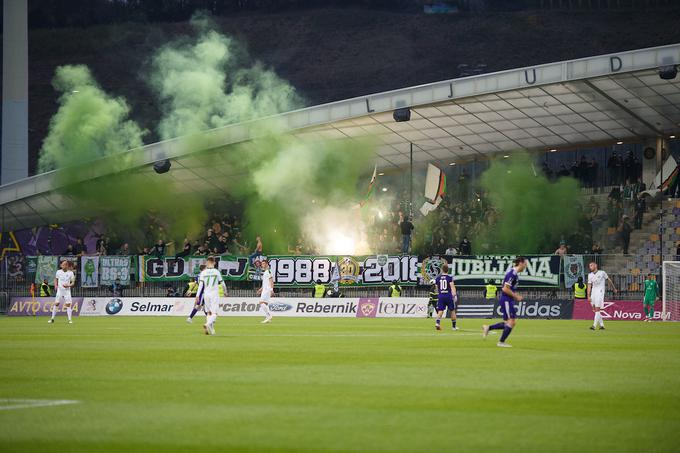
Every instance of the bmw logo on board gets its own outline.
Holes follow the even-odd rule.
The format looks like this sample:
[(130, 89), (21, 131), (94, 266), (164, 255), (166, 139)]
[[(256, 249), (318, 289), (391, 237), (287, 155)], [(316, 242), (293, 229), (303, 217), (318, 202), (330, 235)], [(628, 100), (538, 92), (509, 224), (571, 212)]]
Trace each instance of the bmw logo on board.
[(111, 299), (107, 304), (105, 308), (107, 314), (112, 315), (114, 315), (118, 313), (122, 310), (123, 306), (123, 302), (119, 299)]

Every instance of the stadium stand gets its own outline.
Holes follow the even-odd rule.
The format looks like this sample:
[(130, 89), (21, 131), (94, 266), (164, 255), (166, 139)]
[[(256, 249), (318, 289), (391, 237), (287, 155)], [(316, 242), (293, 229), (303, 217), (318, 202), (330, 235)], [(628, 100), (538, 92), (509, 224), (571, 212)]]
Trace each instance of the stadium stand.
[[(622, 259), (605, 254), (621, 253), (619, 229), (622, 214), (632, 212), (631, 181), (640, 174), (640, 161), (644, 181), (651, 181), (662, 154), (678, 154), (677, 135), (680, 115), (674, 105), (680, 95), (678, 80), (661, 80), (657, 68), (669, 61), (680, 61), (679, 44), (450, 80), (336, 102), (277, 115), (276, 122), (298, 140), (377, 137), (381, 143), (377, 151), (377, 167), (395, 176), (408, 168), (410, 143), (415, 166), (431, 162), (448, 171), (452, 190), (436, 213), (439, 226), (415, 253), (442, 253), (459, 242), (479, 225), (493, 218), (493, 206), (487, 206), (485, 193), (475, 191), (474, 179), (488, 166), (488, 159), (523, 148), (543, 158), (547, 173), (577, 176), (582, 181), (585, 210), (582, 216), (590, 222), (585, 241), (571, 242), (571, 253), (591, 252), (594, 244), (601, 244), (605, 253), (600, 256), (610, 272), (630, 282), (626, 288), (635, 292), (645, 272), (657, 269), (661, 259), (655, 247), (663, 244), (664, 253), (673, 252), (678, 236), (680, 206), (650, 198), (639, 229), (631, 233), (629, 253), (637, 254), (635, 259)], [(160, 159), (172, 159), (173, 167), (165, 177), (177, 178), (176, 190), (198, 191), (207, 186), (222, 188), (229, 174), (220, 157), (231, 144), (248, 143), (260, 119), (247, 126), (236, 124), (207, 132), (206, 151), (185, 152), (181, 138), (152, 144), (130, 154), (131, 170), (150, 176), (152, 164)], [(2, 231), (14, 232), (84, 218), (74, 201), (59, 194), (59, 171), (43, 174), (0, 187)], [(242, 238), (236, 211), (214, 209), (215, 218), (202, 238), (191, 238), (193, 251), (203, 254), (222, 250), (243, 253), (252, 252), (252, 238)], [(151, 254), (155, 242), (162, 241), (155, 253), (183, 253), (178, 244), (165, 250), (163, 231), (150, 213), (144, 238), (117, 237), (102, 230), (96, 234), (112, 239), (87, 246), (90, 253), (99, 248), (109, 254), (129, 242), (132, 250)], [(393, 185), (397, 195), (383, 214), (373, 219), (371, 232), (375, 253), (398, 251), (397, 218), (404, 207), (403, 185)], [(84, 181), (110, 173), (106, 158), (77, 174)], [(290, 238), (289, 253), (315, 253), (306, 237)], [(410, 106), (411, 121), (394, 123), (393, 108)], [(661, 234), (655, 229), (654, 214), (664, 207)], [(658, 159), (643, 160), (641, 156), (650, 147)], [(210, 175), (199, 179), (184, 179), (185, 173)], [(208, 174), (203, 163), (208, 158), (214, 163)], [(631, 102), (637, 106), (635, 111), (623, 105)], [(149, 285), (139, 291), (157, 291)], [(582, 156), (589, 166), (580, 167)], [(93, 211), (87, 216), (95, 219), (98, 213)]]

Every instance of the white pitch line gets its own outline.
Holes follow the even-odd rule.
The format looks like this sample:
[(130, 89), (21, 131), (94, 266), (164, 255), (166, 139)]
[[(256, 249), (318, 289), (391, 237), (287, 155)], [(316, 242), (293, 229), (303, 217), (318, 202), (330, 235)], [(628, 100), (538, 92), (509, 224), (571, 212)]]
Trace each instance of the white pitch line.
[(74, 404), (80, 403), (80, 401), (72, 400), (45, 400), (23, 399), (0, 399), (0, 410), (11, 410), (29, 408), (45, 407), (54, 406)]
[[(323, 333), (315, 334), (266, 334), (268, 333), (260, 334), (227, 334), (224, 336), (255, 337), (361, 337), (382, 338), (405, 337), (430, 337), (437, 336), (442, 334), (435, 332), (430, 333), (408, 334), (359, 334), (355, 333), (351, 334), (327, 334)], [(453, 333), (449, 336), (468, 336), (472, 335), (481, 337), (481, 333), (463, 333), (459, 332), (457, 333)]]

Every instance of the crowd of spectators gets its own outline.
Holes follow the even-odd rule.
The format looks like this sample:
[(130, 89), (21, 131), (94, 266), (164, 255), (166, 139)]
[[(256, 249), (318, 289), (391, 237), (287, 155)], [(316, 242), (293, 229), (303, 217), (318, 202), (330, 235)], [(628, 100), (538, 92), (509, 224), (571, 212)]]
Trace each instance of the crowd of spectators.
[[(469, 238), (478, 236), (481, 231), (493, 225), (497, 218), (497, 211), (491, 206), (485, 193), (477, 188), (465, 169), (461, 169), (455, 182), (437, 209), (424, 218), (412, 219), (408, 215), (410, 208), (405, 201), (384, 202), (381, 209), (372, 209), (364, 218), (366, 227), (365, 238), (371, 253), (404, 253), (466, 255), (484, 252), (474, 249)], [(155, 256), (173, 255), (180, 257), (230, 254), (253, 257), (267, 252), (259, 235), (251, 245), (243, 235), (240, 220), (236, 215), (226, 214), (211, 219), (203, 235), (197, 239), (186, 238), (180, 243), (166, 242), (163, 227), (151, 217), (143, 241), (145, 245), (132, 247), (126, 242), (112, 239), (107, 235), (99, 236), (94, 250), (88, 250), (81, 238), (68, 247), (64, 255), (97, 254), (102, 255), (124, 255), (135, 254)], [(593, 158), (582, 156), (570, 165), (561, 164), (556, 168), (551, 167), (546, 159), (543, 164), (543, 171), (550, 180), (565, 176), (575, 177), (585, 187), (614, 186), (608, 197), (606, 219), (609, 227), (616, 228), (626, 253), (632, 229), (641, 229), (646, 206), (644, 198), (638, 195), (646, 189), (641, 177), (642, 166), (639, 158), (632, 151), (625, 155), (614, 152), (607, 161), (605, 174), (601, 174), (598, 162)], [(602, 216), (599, 204), (592, 198), (583, 208), (583, 221), (576, 238), (569, 238), (570, 249), (579, 249), (579, 253), (589, 252), (602, 253), (601, 246), (586, 236), (592, 235), (592, 222)], [(313, 255), (319, 252), (308, 238), (301, 236), (290, 240), (287, 252), (292, 255)], [(566, 245), (555, 253), (566, 253)], [(401, 200), (408, 199), (407, 193), (402, 193)]]
[(628, 152), (624, 157), (623, 153), (613, 152), (607, 161), (605, 171), (601, 173), (600, 169), (600, 165), (594, 157), (590, 157), (582, 156), (570, 164), (551, 165), (546, 159), (543, 163), (542, 168), (544, 173), (550, 180), (554, 180), (560, 177), (565, 177), (569, 176), (578, 180), (583, 187), (594, 188), (605, 186), (612, 186), (621, 185), (627, 181), (637, 181), (642, 175), (642, 162), (634, 152)]

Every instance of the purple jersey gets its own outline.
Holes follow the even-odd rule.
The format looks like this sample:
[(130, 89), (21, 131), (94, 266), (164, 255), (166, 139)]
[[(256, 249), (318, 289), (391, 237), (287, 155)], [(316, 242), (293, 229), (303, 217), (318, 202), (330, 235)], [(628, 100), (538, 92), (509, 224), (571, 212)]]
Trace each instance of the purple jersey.
[(435, 283), (440, 300), (442, 296), (451, 297), (451, 288), (453, 279), (450, 275), (446, 275), (442, 274), (435, 278)]
[[(503, 281), (503, 287), (509, 286), (513, 293), (516, 289), (519, 281), (517, 271), (512, 267), (506, 274)], [(514, 301), (514, 299), (506, 294), (501, 290), (500, 302), (509, 301)]]

